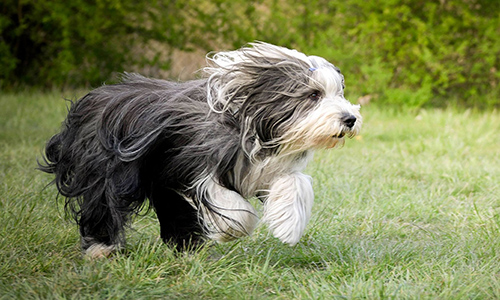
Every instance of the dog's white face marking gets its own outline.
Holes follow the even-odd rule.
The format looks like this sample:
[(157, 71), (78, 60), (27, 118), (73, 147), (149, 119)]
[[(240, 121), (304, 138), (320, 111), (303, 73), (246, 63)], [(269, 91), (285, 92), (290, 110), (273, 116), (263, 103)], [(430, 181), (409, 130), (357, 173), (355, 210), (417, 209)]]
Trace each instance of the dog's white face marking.
[(344, 80), (343, 76), (337, 68), (322, 58), (314, 56), (308, 57), (313, 66), (310, 70), (311, 73), (308, 85), (312, 92), (308, 97), (310, 101), (316, 101), (317, 105), (308, 114), (302, 118), (284, 134), (282, 143), (284, 148), (291, 151), (301, 151), (318, 148), (330, 148), (343, 144), (345, 140), (345, 136), (352, 137), (358, 134), (361, 128), (362, 122), (362, 118), (360, 112), (360, 106), (351, 104), (344, 96)]

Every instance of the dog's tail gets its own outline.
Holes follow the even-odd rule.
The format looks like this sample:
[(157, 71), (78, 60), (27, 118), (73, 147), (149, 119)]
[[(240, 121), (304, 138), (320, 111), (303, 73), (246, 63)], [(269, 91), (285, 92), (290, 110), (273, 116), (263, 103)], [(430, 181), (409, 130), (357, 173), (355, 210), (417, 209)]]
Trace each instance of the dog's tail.
[(56, 174), (55, 179), (50, 183), (55, 183), (59, 189), (62, 182), (66, 182), (70, 179), (71, 168), (70, 164), (64, 162), (70, 161), (68, 145), (73, 144), (76, 136), (76, 132), (70, 132), (71, 130), (70, 126), (65, 126), (65, 128), (59, 133), (51, 137), (47, 143), (44, 150), (44, 154), (41, 159), (37, 159), (38, 166), (38, 170), (51, 174)]
[(47, 143), (45, 149), (45, 155), (42, 157), (42, 161), (38, 160), (38, 169), (44, 172), (49, 173), (55, 173), (61, 152), (61, 139), (60, 134), (55, 134)]
[(78, 101), (71, 104), (67, 118), (60, 133), (53, 136), (46, 144), (44, 156), (38, 162), (38, 169), (46, 173), (55, 174), (55, 179), (51, 182), (56, 185), (60, 195), (65, 196), (65, 209), (67, 214), (73, 217), (80, 228), (84, 250), (93, 243), (113, 244), (118, 245), (124, 241), (123, 230), (127, 223), (131, 212), (138, 212), (144, 203), (145, 197), (144, 191), (140, 187), (140, 173), (138, 161), (122, 161), (119, 157), (102, 145), (96, 130), (99, 121), (98, 116), (105, 102), (99, 94), (88, 94)]
[(38, 160), (38, 169), (46, 173), (55, 174), (55, 179), (50, 183), (55, 183), (60, 193), (67, 197), (74, 197), (79, 196), (80, 193), (76, 190), (74, 177), (75, 173), (75, 156), (83, 154), (78, 151), (83, 146), (78, 144), (79, 129), (78, 126), (74, 126), (75, 120), (71, 117), (77, 105), (74, 102), (70, 101), (71, 107), (69, 111), (68, 119), (64, 123), (62, 131), (52, 137), (46, 144), (44, 154), (41, 159)]

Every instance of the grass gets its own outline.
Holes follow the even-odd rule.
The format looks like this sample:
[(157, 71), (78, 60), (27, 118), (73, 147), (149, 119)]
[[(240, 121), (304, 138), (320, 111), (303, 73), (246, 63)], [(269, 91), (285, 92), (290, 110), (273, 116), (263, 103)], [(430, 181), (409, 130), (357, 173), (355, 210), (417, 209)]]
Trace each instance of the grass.
[(397, 112), (369, 106), (363, 108), (365, 123), (361, 136), (346, 143), (343, 149), (318, 152), (307, 171), (314, 179), (316, 198), (312, 219), (301, 242), (294, 247), (281, 244), (262, 226), (250, 237), (226, 244), (213, 244), (196, 253), (176, 253), (158, 241), (159, 229), (152, 213), (137, 218), (128, 234), (127, 251), (112, 258), (91, 261), (80, 257), (77, 227), (66, 218), (53, 186), (45, 188), (52, 178), (35, 170), (45, 141), (56, 132), (67, 111), (60, 93), (0, 94), (0, 299), (7, 299), (156, 299), (345, 299), (358, 298), (381, 299), (500, 299), (500, 114), (496, 112), (478, 112), (459, 110), (424, 110), (417, 112)]

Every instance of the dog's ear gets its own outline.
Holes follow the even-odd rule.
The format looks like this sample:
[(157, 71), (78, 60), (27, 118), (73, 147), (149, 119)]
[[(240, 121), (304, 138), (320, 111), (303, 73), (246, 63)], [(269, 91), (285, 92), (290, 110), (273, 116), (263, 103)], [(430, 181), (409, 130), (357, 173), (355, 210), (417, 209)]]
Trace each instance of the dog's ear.
[[(308, 71), (312, 66), (307, 56), (297, 51), (265, 43), (259, 42), (234, 51), (216, 53), (211, 56), (206, 56), (209, 66), (203, 70), (209, 75), (208, 84), (208, 102), (214, 112), (230, 111), (234, 112), (239, 111), (247, 100), (266, 91), (279, 91), (283, 93), (293, 92), (295, 85), (303, 85), (308, 81), (307, 77)], [(293, 87), (283, 86), (284, 81)]]

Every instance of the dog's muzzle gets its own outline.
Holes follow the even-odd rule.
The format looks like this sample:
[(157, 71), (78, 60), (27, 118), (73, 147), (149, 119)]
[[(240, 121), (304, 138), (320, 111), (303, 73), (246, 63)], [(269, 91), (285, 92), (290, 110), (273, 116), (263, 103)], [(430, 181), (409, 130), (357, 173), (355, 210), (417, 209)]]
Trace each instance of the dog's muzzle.
[(352, 133), (352, 131), (351, 131), (355, 124), (357, 120), (357, 119), (354, 115), (350, 114), (345, 114), (341, 119), (343, 130), (339, 133), (331, 137), (340, 139), (343, 138), (346, 134), (351, 135)]

